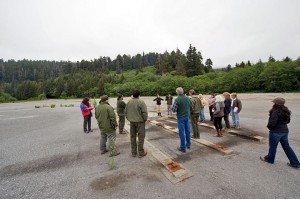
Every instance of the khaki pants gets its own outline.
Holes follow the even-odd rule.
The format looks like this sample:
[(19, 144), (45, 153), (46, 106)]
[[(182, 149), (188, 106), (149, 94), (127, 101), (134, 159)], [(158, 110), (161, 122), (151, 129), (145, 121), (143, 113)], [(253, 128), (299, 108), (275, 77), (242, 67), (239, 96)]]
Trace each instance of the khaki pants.
[(167, 105), (167, 107), (168, 115), (172, 115), (172, 105)]
[(116, 152), (116, 142), (115, 144), (116, 138), (116, 132), (114, 131), (112, 132), (101, 132), (100, 143), (100, 151), (102, 152), (108, 149), (106, 147), (107, 137), (109, 140), (109, 149), (111, 154), (112, 154)]
[[(138, 153), (139, 155), (143, 155), (144, 154), (144, 150), (143, 145), (144, 147), (145, 131), (145, 122), (130, 122), (130, 131), (131, 147), (131, 151), (132, 155), (136, 155)], [(136, 139), (138, 136), (138, 142)]]
[(191, 114), (190, 119), (191, 117), (191, 122), (193, 133), (193, 137), (196, 138), (200, 138), (200, 135), (198, 125), (197, 125), (199, 114)]
[(161, 111), (160, 106), (162, 105), (156, 105), (157, 111), (157, 113), (161, 113)]
[(125, 114), (118, 114), (119, 120), (119, 133), (122, 133), (124, 129), (125, 121)]

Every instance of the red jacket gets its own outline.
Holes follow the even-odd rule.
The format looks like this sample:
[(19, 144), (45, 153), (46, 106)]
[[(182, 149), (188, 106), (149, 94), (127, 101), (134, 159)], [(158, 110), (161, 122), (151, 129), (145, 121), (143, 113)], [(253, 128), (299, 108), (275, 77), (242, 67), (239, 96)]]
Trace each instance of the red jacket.
[(91, 110), (87, 108), (92, 107), (90, 105), (88, 106), (82, 103), (81, 102), (80, 109), (81, 107), (82, 114), (83, 116), (87, 116), (90, 115), (91, 111)]

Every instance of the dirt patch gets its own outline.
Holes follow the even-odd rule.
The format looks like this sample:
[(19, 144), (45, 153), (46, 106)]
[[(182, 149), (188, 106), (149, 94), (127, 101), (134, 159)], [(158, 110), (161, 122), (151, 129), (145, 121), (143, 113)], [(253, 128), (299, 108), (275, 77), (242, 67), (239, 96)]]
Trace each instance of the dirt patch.
[(97, 156), (101, 155), (100, 154), (99, 150), (86, 150), (88, 151), (83, 151), (76, 154), (69, 154), (57, 155), (46, 158), (43, 158), (31, 161), (19, 163), (11, 165), (6, 166), (0, 169), (0, 179), (9, 178), (15, 176), (27, 174), (32, 173), (37, 173), (51, 170), (55, 170), (60, 168), (72, 166), (75, 162), (82, 161)]
[(170, 135), (166, 134), (168, 135), (155, 137), (153, 136), (150, 138), (146, 140), (151, 141), (166, 139), (171, 139), (176, 138), (177, 140), (177, 137)]
[(134, 179), (141, 178), (148, 182), (155, 182), (160, 180), (154, 175), (146, 175), (144, 174), (140, 175), (135, 172), (127, 173), (121, 172), (117, 172), (119, 173), (114, 173), (110, 175), (104, 176), (96, 179), (91, 182), (89, 186), (92, 191), (101, 191), (114, 188), (115, 187), (117, 187), (125, 183)]
[(32, 161), (10, 165), (9, 165), (5, 167), (0, 170), (0, 178), (6, 178), (18, 175), (22, 175), (32, 173), (36, 173), (45, 171), (50, 170), (52, 170), (60, 168), (69, 166), (76, 160), (76, 156), (74, 155), (61, 155), (59, 156), (54, 156), (50, 158), (44, 158)]

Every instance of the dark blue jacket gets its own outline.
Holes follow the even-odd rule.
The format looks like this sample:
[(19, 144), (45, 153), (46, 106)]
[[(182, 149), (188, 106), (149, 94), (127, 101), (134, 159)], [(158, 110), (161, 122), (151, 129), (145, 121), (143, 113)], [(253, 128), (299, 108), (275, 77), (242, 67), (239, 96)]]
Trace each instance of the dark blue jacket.
[(288, 133), (289, 131), (287, 125), (290, 121), (290, 118), (285, 118), (284, 115), (279, 111), (275, 110), (270, 112), (270, 115), (267, 127), (270, 131), (272, 133), (284, 133), (282, 132)]

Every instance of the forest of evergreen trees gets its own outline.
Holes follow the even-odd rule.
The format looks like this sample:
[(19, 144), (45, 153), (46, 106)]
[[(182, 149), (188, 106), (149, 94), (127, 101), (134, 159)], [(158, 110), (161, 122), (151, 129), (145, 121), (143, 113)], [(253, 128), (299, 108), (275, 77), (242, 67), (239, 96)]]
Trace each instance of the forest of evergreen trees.
[(259, 61), (256, 63), (251, 63), (250, 61), (238, 63), (233, 67), (229, 65), (221, 69), (212, 69), (213, 64), (212, 60), (208, 58), (204, 63), (201, 53), (194, 47), (190, 45), (188, 51), (184, 54), (178, 49), (170, 52), (158, 53), (138, 54), (134, 56), (126, 55), (119, 55), (113, 60), (108, 57), (102, 57), (92, 60), (83, 60), (79, 62), (61, 61), (50, 61), (44, 60), (40, 61), (26, 60), (27, 59), (17, 61), (13, 60), (5, 61), (0, 58), (0, 102), (19, 100), (53, 98), (80, 98), (85, 96), (94, 97), (98, 97), (104, 94), (111, 96), (115, 96), (119, 93), (126, 95), (130, 95), (131, 91), (137, 88), (141, 89), (143, 95), (155, 95), (159, 93), (162, 95), (169, 93), (175, 94), (175, 88), (181, 86), (188, 90), (192, 88), (199, 92), (203, 93), (228, 91), (245, 92), (282, 92), (299, 91), (300, 85), (300, 58), (293, 60), (287, 57), (281, 60), (276, 60), (271, 55), (266, 63)]

